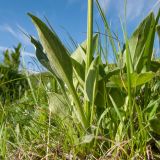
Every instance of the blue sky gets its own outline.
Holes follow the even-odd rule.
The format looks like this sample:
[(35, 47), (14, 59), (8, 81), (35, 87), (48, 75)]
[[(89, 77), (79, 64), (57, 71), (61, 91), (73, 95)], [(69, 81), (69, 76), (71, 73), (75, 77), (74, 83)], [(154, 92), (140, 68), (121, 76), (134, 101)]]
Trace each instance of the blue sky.
[[(64, 28), (72, 35), (75, 40), (79, 43), (84, 40), (86, 36), (85, 31), (86, 33), (87, 4), (87, 0), (1, 0), (0, 11), (0, 50), (6, 47), (11, 47), (16, 46), (18, 42), (22, 43), (26, 53), (30, 54), (34, 54), (34, 50), (27, 38), (19, 31), (19, 28), (37, 37), (36, 31), (28, 16), (27, 17), (27, 12), (30, 12), (34, 14), (43, 19), (45, 15), (49, 20), (53, 27), (63, 40), (64, 42), (68, 42), (69, 40), (67, 35), (63, 28)], [(160, 0), (128, 0), (127, 7), (127, 20), (128, 32), (131, 33), (142, 19), (152, 10), (156, 13), (160, 5)], [(99, 0), (102, 7), (106, 14), (108, 20), (112, 27), (112, 31), (121, 33), (120, 18), (124, 19), (124, 0)], [(101, 19), (95, 6), (94, 19), (101, 27), (102, 25)]]

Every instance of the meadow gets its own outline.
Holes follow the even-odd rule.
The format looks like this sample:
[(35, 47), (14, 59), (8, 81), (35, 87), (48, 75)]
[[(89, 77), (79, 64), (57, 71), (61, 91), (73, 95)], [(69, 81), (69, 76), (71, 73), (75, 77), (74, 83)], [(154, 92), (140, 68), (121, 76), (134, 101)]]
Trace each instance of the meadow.
[[(88, 0), (88, 13), (87, 36), (85, 41), (78, 45), (70, 38), (76, 48), (72, 54), (58, 36), (47, 18), (45, 22), (29, 12), (28, 15), (37, 31), (39, 40), (28, 33), (24, 33), (30, 39), (30, 43), (35, 47), (35, 53), (38, 60), (46, 70), (37, 74), (29, 73), (26, 68), (19, 71), (21, 46), (20, 44), (12, 51), (6, 50), (4, 53), (4, 59), (0, 66), (0, 159), (13, 160), (58, 160), (62, 159), (67, 160), (97, 160), (130, 160), (147, 160), (160, 159), (160, 58), (155, 55), (155, 45), (156, 36), (160, 37), (160, 24), (159, 26), (160, 11), (156, 14), (150, 12), (138, 26), (129, 38), (125, 25), (122, 21), (122, 26), (124, 41), (122, 45), (118, 38), (116, 38), (98, 1)], [(93, 32), (93, 8), (96, 4), (104, 25), (106, 36), (104, 41), (100, 30), (96, 33)], [(109, 59), (110, 53), (104, 46), (106, 41), (109, 43), (115, 60), (112, 63)]]

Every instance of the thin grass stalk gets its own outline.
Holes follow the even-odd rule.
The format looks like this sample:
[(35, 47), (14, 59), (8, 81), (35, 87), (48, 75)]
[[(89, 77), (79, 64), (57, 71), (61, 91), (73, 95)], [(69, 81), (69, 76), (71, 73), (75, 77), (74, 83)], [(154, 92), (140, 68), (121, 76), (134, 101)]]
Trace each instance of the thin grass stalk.
[[(121, 22), (122, 28), (125, 41), (126, 45), (126, 59), (127, 75), (127, 84), (128, 100), (128, 110), (127, 114), (128, 112), (130, 113), (128, 114), (127, 115), (128, 119), (130, 116), (130, 137), (134, 138), (133, 137), (134, 132), (133, 119), (133, 109), (132, 98), (131, 83), (131, 73), (133, 73), (133, 67), (130, 53), (129, 44), (128, 38), (127, 35), (126, 26), (124, 27), (122, 23), (122, 20)], [(132, 149), (131, 153), (133, 150), (133, 140), (132, 143)], [(127, 3), (127, 1), (124, 2)]]
[(114, 56), (114, 57), (116, 60), (117, 62), (118, 60), (118, 56), (116, 46), (114, 42), (112, 34), (108, 23), (104, 13), (98, 1), (99, 0), (96, 0), (97, 7), (103, 21), (104, 25), (109, 37), (110, 44), (111, 44)]
[[(49, 150), (50, 138), (50, 134), (51, 120), (51, 109), (49, 109), (48, 120), (48, 125), (47, 138), (47, 146), (46, 151), (47, 155), (50, 155), (49, 154)], [(46, 160), (48, 160), (48, 156), (46, 158)]]
[[(26, 76), (26, 78), (30, 88), (32, 96), (36, 105), (37, 107), (38, 105), (38, 104), (34, 90), (30, 79), (29, 74), (26, 69), (24, 72)], [(24, 60), (24, 54), (22, 57), (22, 62), (23, 68), (27, 68)]]
[[(128, 38), (127, 35), (127, 30), (126, 26), (127, 26), (126, 20), (127, 10), (127, 0), (125, 0), (124, 4), (125, 6), (124, 5), (125, 9), (125, 25), (124, 36), (126, 44), (126, 57), (127, 73), (127, 83), (128, 81), (127, 85), (128, 83), (127, 89), (128, 89), (129, 105), (129, 109), (130, 125), (130, 135), (132, 139), (134, 135), (133, 114), (133, 109), (132, 98), (131, 83), (131, 73), (133, 73), (133, 67), (130, 53), (129, 44)], [(131, 142), (131, 155), (133, 152), (133, 146), (134, 148), (133, 139)]]
[[(130, 125), (130, 135), (132, 139), (134, 135), (133, 117), (133, 108), (132, 101), (131, 86), (131, 70), (130, 65), (131, 67), (130, 62), (130, 54), (128, 41), (127, 36), (125, 36), (126, 40), (126, 57), (127, 73), (127, 77), (128, 87), (127, 85), (128, 89), (129, 105), (129, 109)], [(132, 147), (131, 154), (133, 150), (133, 142), (132, 144)]]
[[(90, 115), (89, 119), (90, 117), (90, 125), (92, 125), (94, 114), (94, 97), (91, 103)], [(97, 96), (96, 95), (96, 89), (98, 80), (98, 76), (99, 70), (97, 67), (96, 74), (96, 82), (93, 87), (94, 87), (94, 90), (93, 97)]]
[(144, 146), (146, 146), (147, 137), (145, 132), (143, 131), (145, 127), (146, 126), (143, 126), (144, 119), (143, 118), (143, 113), (141, 109), (141, 107), (136, 104), (135, 105), (136, 111), (137, 113), (138, 123), (140, 131), (139, 132), (140, 136), (139, 140), (143, 141), (142, 142), (139, 148), (140, 148), (141, 152), (143, 152)]
[(108, 49), (107, 44), (108, 46), (107, 36), (107, 32), (105, 29), (105, 35), (104, 33), (105, 39), (104, 37), (105, 46), (107, 47), (103, 47), (106, 49), (103, 49), (102, 43), (102, 39), (100, 29), (98, 23), (96, 23), (99, 35), (99, 47), (98, 54), (101, 58), (103, 56), (104, 59), (106, 64), (108, 64)]

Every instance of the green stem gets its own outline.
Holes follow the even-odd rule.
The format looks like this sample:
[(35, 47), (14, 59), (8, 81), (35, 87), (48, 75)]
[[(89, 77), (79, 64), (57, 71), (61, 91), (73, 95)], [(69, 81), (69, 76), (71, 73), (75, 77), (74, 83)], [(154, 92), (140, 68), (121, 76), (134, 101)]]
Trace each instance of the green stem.
[(68, 86), (70, 92), (72, 96), (76, 107), (77, 107), (76, 112), (77, 116), (78, 116), (79, 119), (80, 117), (80, 121), (84, 129), (88, 129), (89, 125), (89, 124), (86, 118), (85, 113), (81, 104), (79, 100), (78, 96), (74, 87), (75, 86)]
[[(132, 95), (131, 86), (131, 72), (132, 74), (134, 70), (133, 69), (132, 61), (130, 53), (129, 44), (127, 33), (126, 29), (126, 25), (124, 30), (124, 28), (123, 27), (123, 32), (126, 44), (126, 59), (127, 75), (127, 83), (128, 101), (129, 101), (127, 116), (130, 120), (130, 134), (131, 138), (133, 138), (134, 131), (133, 118), (134, 114), (133, 116), (134, 113), (133, 112)], [(133, 141), (132, 139), (132, 144), (131, 153), (133, 152)], [(129, 111), (129, 115), (128, 113)]]
[(93, 0), (88, 0), (88, 17), (87, 32), (87, 55), (86, 59), (87, 57), (86, 66), (86, 74), (92, 61), (92, 57), (93, 55), (92, 51), (93, 41)]
[[(129, 112), (130, 122), (130, 126), (131, 138), (133, 138), (134, 131), (133, 120), (133, 108), (132, 101), (131, 86), (131, 77), (132, 69), (130, 64), (131, 60), (130, 57), (131, 59), (130, 55), (129, 46), (127, 36), (126, 37), (126, 57), (127, 73), (128, 89), (129, 105)], [(132, 141), (132, 145), (131, 152), (133, 151), (133, 139)]]
[[(86, 76), (89, 69), (90, 65), (92, 61), (93, 53), (92, 46), (93, 48), (93, 2), (94, 4), (93, 0), (88, 0), (88, 13), (87, 28), (87, 44), (86, 59), (86, 67), (85, 74)], [(86, 99), (85, 104), (85, 110), (87, 118), (88, 123), (90, 120), (90, 113), (91, 115), (90, 111), (91, 113), (90, 108), (90, 104)]]
[(58, 91), (57, 81), (54, 77), (53, 80), (53, 89), (56, 94)]

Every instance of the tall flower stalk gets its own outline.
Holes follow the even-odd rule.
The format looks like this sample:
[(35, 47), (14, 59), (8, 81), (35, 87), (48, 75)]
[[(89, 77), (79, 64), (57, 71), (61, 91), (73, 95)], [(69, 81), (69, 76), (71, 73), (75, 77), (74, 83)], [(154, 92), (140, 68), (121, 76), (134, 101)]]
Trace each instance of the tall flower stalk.
[(92, 57), (93, 53), (92, 54), (93, 39), (93, 0), (88, 0), (88, 13), (87, 28), (87, 53), (86, 68), (86, 72), (87, 72), (92, 61)]
[[(94, 1), (92, 0), (88, 0), (88, 12), (87, 27), (87, 44), (86, 59), (86, 67), (85, 74), (86, 76), (89, 69), (91, 62), (92, 62), (93, 52), (92, 47), (93, 49), (93, 5)], [(88, 120), (89, 122), (91, 113), (90, 108), (90, 104), (86, 99), (85, 104), (85, 109)]]

